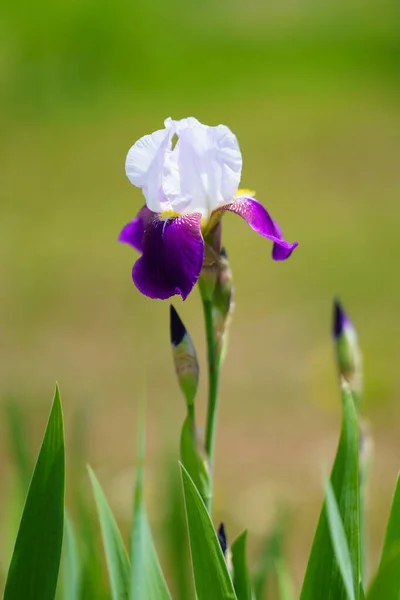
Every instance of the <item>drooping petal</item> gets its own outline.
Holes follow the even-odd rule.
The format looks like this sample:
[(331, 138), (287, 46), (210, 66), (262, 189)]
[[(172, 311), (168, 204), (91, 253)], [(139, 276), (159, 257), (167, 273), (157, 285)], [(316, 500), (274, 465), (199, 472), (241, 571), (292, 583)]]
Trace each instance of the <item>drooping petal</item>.
[[(284, 241), (282, 236), (280, 228), (277, 222), (273, 220), (273, 224), (275, 229), (275, 235), (281, 242), (274, 242), (273, 247), (272, 254), (272, 258), (276, 261), (284, 260), (288, 258), (291, 254), (294, 249), (298, 245), (298, 241), (292, 244)], [(284, 245), (282, 242), (285, 242)]]
[(242, 159), (239, 145), (235, 136), (226, 126), (220, 125), (213, 127), (205, 126), (192, 117), (178, 121), (172, 121), (179, 138), (175, 148), (166, 153), (163, 176), (163, 192), (170, 201), (174, 210), (187, 213), (200, 211), (203, 216), (208, 216), (215, 207), (231, 199), (237, 191), (240, 180), (242, 165)]
[(163, 130), (159, 130), (149, 135), (146, 135), (139, 139), (130, 149), (126, 158), (125, 168), (127, 176), (132, 184), (142, 189), (148, 208), (154, 212), (162, 212), (169, 208), (169, 204), (162, 191), (162, 173), (165, 154), (171, 146), (171, 142), (174, 132), (174, 126), (171, 121), (171, 126)]
[(176, 294), (180, 294), (184, 300), (193, 288), (201, 272), (204, 256), (204, 244), (200, 227), (201, 215), (198, 213), (165, 220), (156, 215), (152, 216), (147, 225), (143, 238), (143, 254), (133, 267), (132, 276), (134, 282), (139, 291), (152, 298), (166, 299)]
[(139, 252), (143, 252), (143, 235), (149, 221), (154, 214), (144, 205), (139, 212), (136, 217), (123, 228), (119, 236), (118, 241), (125, 243), (131, 246)]
[(282, 237), (281, 232), (277, 223), (273, 221), (266, 209), (257, 201), (253, 198), (243, 197), (236, 197), (233, 201), (221, 206), (214, 210), (210, 222), (211, 224), (217, 223), (222, 211), (228, 211), (236, 213), (244, 219), (250, 226), (255, 231), (264, 237), (270, 239), (273, 243), (272, 256), (274, 260), (284, 260), (288, 258), (299, 243), (289, 243)]

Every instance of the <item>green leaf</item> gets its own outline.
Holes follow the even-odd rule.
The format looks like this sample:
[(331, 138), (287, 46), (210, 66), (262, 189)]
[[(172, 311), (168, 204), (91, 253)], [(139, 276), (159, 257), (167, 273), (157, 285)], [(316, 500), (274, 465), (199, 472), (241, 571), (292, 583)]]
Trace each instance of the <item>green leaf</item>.
[(80, 569), (78, 549), (74, 529), (72, 523), (66, 512), (65, 516), (64, 555), (63, 590), (63, 600), (78, 600), (80, 595)]
[(277, 517), (277, 518), (273, 528), (267, 537), (263, 548), (261, 552), (260, 559), (253, 580), (253, 586), (255, 597), (260, 600), (264, 597), (271, 575), (273, 574), (276, 563), (282, 555), (282, 549), (284, 526), (286, 520), (282, 514)]
[[(392, 503), (383, 546), (380, 563), (381, 565), (386, 561), (387, 557), (391, 555), (393, 548), (400, 544), (400, 476), (399, 474), (397, 481)], [(399, 590), (400, 588), (400, 569), (399, 571)]]
[(266, 542), (260, 556), (260, 560), (255, 573), (253, 586), (255, 599), (262, 600), (265, 596), (270, 580), (275, 581), (276, 591), (276, 597), (282, 600), (293, 600), (295, 596), (294, 593), (294, 585), (289, 573), (284, 556), (283, 543), (284, 533), (288, 526), (288, 512), (281, 507), (272, 530), (266, 539)]
[(235, 539), (231, 546), (233, 573), (233, 581), (236, 594), (238, 600), (252, 600), (252, 592), (250, 579), (246, 556), (246, 551), (247, 531), (244, 531)]
[(211, 496), (210, 485), (210, 475), (205, 457), (201, 456), (197, 447), (195, 425), (190, 416), (187, 416), (182, 426), (180, 445), (180, 453), (181, 461), (190, 475), (204, 502), (207, 504)]
[(89, 475), (91, 480), (101, 527), (102, 535), (111, 587), (111, 592), (113, 600), (129, 600), (130, 574), (130, 567), (128, 557), (116, 522), (110, 507), (99, 483), (92, 469), (88, 466)]
[(28, 492), (6, 582), (3, 600), (53, 600), (55, 595), (60, 561), (63, 534), (64, 512), (65, 464), (63, 420), (59, 390), (56, 386), (52, 408)]
[(400, 598), (399, 576), (400, 570), (400, 545), (397, 545), (397, 547), (393, 547), (390, 555), (386, 556), (385, 561), (381, 563), (377, 574), (373, 580), (367, 595), (367, 600), (399, 600)]
[(74, 511), (75, 527), (79, 549), (80, 575), (80, 597), (76, 600), (84, 600), (92, 598), (96, 600), (110, 600), (108, 573), (104, 566), (101, 531), (98, 525), (97, 515), (93, 508), (93, 503), (91, 499), (92, 489), (85, 461), (87, 453), (87, 441), (90, 437), (88, 414), (88, 407), (83, 403), (79, 403), (69, 426), (70, 438), (69, 468), (70, 474), (70, 491), (75, 507)]
[(143, 499), (143, 467), (144, 445), (144, 429), (142, 425), (140, 432), (139, 441), (139, 452), (137, 477), (135, 493), (135, 501), (131, 535), (131, 577), (130, 600), (171, 600), (171, 598), (160, 564), (156, 551), (148, 521), (146, 510)]
[[(346, 387), (342, 392), (342, 426), (340, 439), (330, 479), (338, 505), (348, 544), (349, 549), (353, 580), (357, 586), (356, 593), (357, 600), (359, 595), (360, 565), (359, 516), (358, 453), (359, 436), (357, 418), (351, 393)], [(347, 600), (347, 593), (334, 555), (327, 518), (326, 506), (324, 502), (320, 516), (311, 551), (301, 594), (300, 600)]]
[(386, 600), (398, 600), (400, 597), (400, 477), (398, 476), (396, 487), (393, 498), (380, 561), (378, 571), (368, 591), (367, 600), (375, 600), (382, 597)]
[(187, 470), (181, 464), (181, 470), (187, 519), (194, 577), (197, 600), (237, 600), (232, 581), (212, 522), (206, 507)]
[(168, 571), (174, 584), (174, 598), (177, 600), (190, 600), (194, 598), (194, 589), (191, 569), (189, 543), (187, 535), (185, 510), (182, 489), (180, 473), (177, 468), (177, 462), (175, 457), (169, 457), (168, 463), (164, 466), (167, 474), (166, 481), (167, 484), (165, 492), (166, 502), (166, 517), (163, 521), (163, 533), (162, 538), (164, 542), (164, 553), (168, 562)]
[(281, 554), (275, 561), (274, 565), (279, 593), (280, 600), (294, 600), (294, 587), (293, 582), (289, 574), (283, 555)]
[(327, 479), (325, 487), (326, 495), (326, 508), (328, 521), (334, 552), (349, 600), (355, 600), (355, 591), (349, 550), (343, 525), (334, 493), (331, 482)]

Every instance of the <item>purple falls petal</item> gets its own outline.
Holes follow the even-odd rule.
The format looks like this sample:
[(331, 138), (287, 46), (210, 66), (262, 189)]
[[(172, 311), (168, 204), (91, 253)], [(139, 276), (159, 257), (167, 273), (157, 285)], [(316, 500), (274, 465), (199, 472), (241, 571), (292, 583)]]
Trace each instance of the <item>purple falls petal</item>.
[(272, 258), (275, 260), (284, 260), (288, 258), (299, 243), (289, 243), (283, 238), (281, 232), (277, 223), (273, 221), (266, 209), (256, 200), (252, 198), (239, 197), (231, 202), (221, 206), (214, 210), (214, 214), (220, 211), (226, 210), (237, 214), (243, 218), (249, 225), (252, 229), (264, 237), (270, 239), (273, 243)]
[(197, 213), (164, 220), (154, 214), (148, 222), (143, 238), (143, 254), (133, 267), (132, 276), (134, 283), (141, 293), (154, 299), (166, 299), (176, 294), (180, 294), (184, 300), (191, 291), (198, 279), (203, 265), (204, 255), (204, 243), (200, 227), (201, 215)]
[(118, 241), (125, 243), (131, 246), (139, 252), (143, 252), (143, 236), (148, 223), (154, 214), (144, 205), (140, 210), (136, 217), (123, 228), (119, 236)]

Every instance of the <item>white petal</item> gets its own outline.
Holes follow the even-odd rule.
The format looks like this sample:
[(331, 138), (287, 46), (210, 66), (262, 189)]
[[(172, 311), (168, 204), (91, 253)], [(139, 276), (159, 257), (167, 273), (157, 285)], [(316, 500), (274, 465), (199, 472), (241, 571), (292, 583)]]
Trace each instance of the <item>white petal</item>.
[(231, 200), (235, 195), (238, 189), (240, 181), (242, 168), (242, 158), (240, 148), (236, 136), (231, 132), (229, 128), (223, 125), (212, 128), (214, 143), (217, 149), (216, 154), (216, 160), (221, 170), (220, 174), (221, 176), (218, 183), (219, 187), (215, 192), (221, 195), (217, 202), (212, 208), (224, 202)]
[(195, 117), (190, 117), (179, 120), (166, 119), (164, 123), (167, 128), (168, 125), (174, 127), (177, 134), (179, 136), (181, 135), (182, 131), (188, 128), (200, 128), (207, 129), (207, 126), (200, 123)]
[(241, 154), (237, 140), (233, 133), (225, 126), (210, 127), (200, 124), (195, 118), (189, 118), (175, 123), (176, 130), (180, 137), (174, 150), (169, 152), (164, 166), (163, 181), (163, 190), (166, 197), (171, 201), (173, 209), (177, 212), (195, 212), (199, 211), (206, 216), (217, 206), (233, 198), (239, 186), (242, 164)]
[(149, 135), (144, 136), (137, 141), (130, 149), (127, 155), (125, 166), (127, 176), (133, 185), (141, 188), (146, 199), (146, 203), (149, 209), (155, 212), (162, 212), (165, 208), (165, 204), (166, 200), (162, 193), (162, 168), (165, 153), (170, 147), (173, 134), (173, 129), (169, 128), (167, 129), (159, 130)]
[(152, 134), (143, 136), (131, 147), (127, 155), (125, 166), (127, 176), (133, 185), (140, 187), (147, 184), (149, 169), (160, 148), (169, 135), (169, 131), (165, 129), (156, 131)]

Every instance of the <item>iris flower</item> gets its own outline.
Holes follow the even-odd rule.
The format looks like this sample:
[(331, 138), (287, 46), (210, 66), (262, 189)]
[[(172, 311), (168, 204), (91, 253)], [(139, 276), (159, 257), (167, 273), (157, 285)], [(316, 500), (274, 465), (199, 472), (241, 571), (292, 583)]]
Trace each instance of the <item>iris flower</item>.
[(278, 226), (272, 219), (264, 207), (248, 193), (238, 191), (242, 167), (242, 156), (236, 136), (224, 124), (212, 127), (201, 124), (196, 118), (191, 117), (178, 121), (168, 118), (165, 122), (165, 128), (140, 138), (129, 150), (126, 160), (126, 174), (132, 184), (142, 189), (146, 202), (135, 218), (124, 227), (118, 241), (128, 244), (142, 254), (133, 267), (132, 275), (133, 281), (139, 291), (151, 298), (165, 299), (177, 294), (186, 298), (199, 278), (203, 265), (206, 245), (225, 211), (235, 213), (243, 218), (253, 230), (273, 242), (272, 256), (274, 260), (283, 260), (289, 257), (297, 243), (292, 244), (284, 240)]

